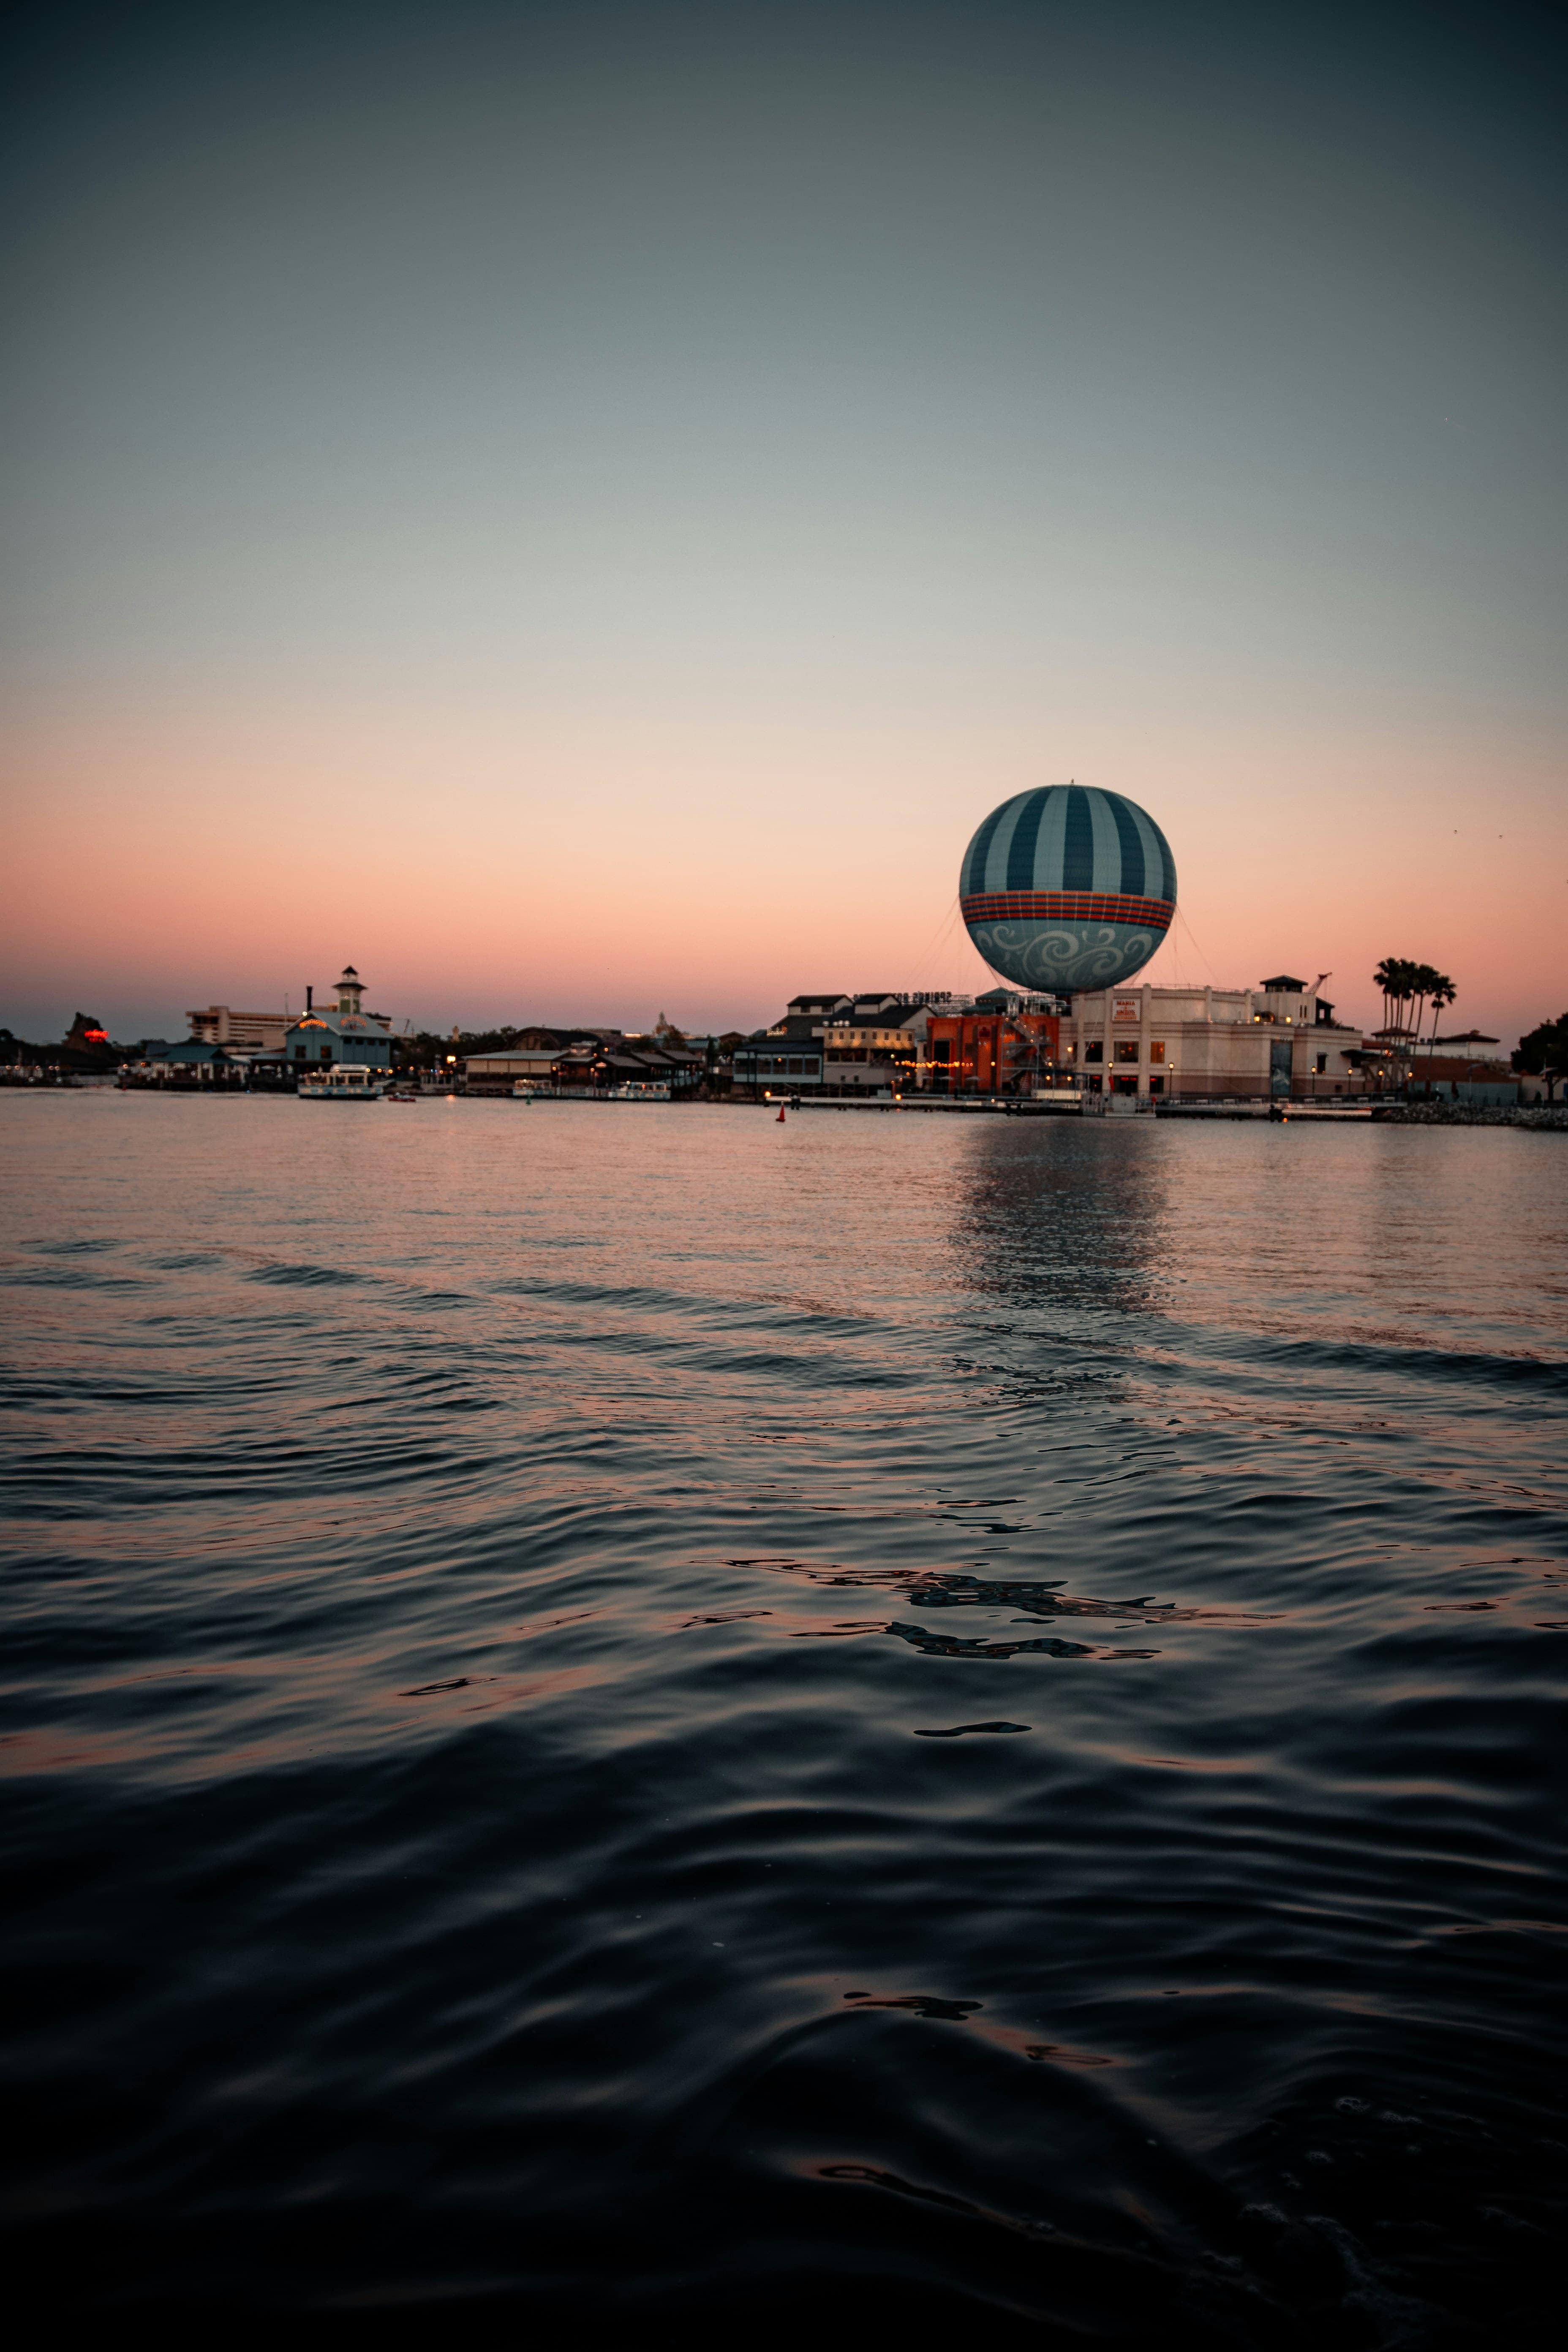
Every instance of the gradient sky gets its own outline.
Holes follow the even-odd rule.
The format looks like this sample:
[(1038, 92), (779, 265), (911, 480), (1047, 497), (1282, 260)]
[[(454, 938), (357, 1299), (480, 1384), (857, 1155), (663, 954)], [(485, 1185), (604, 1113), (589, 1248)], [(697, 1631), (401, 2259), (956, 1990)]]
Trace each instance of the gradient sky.
[(835, 5), (160, 5), (18, 7), (6, 16), (4, 292), (5, 935), (0, 1022), (47, 1038), (82, 1006), (121, 1036), (181, 1033), (188, 1005), (295, 1006), (352, 958), (380, 1010), (440, 1028), (537, 1018), (752, 1026), (803, 988), (987, 984), (955, 915), (959, 856), (988, 808), (1027, 784), (1075, 778), (1131, 794), (1160, 820), (1181, 869), (1182, 919), (1147, 975), (1245, 986), (1280, 968), (1313, 976), (1352, 1018), (1378, 1017), (1370, 971), (1388, 952), (1437, 962), (1461, 992), (1446, 1025), (1514, 1036), (1568, 1003), (1564, 465), (1567, 47), (1559, 12), (1507, 6)]

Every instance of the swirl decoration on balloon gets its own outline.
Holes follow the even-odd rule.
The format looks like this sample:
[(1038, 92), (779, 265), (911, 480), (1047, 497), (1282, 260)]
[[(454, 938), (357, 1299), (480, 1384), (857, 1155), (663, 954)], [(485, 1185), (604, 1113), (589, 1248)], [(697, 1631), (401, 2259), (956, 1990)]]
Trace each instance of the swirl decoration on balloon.
[(960, 905), (970, 936), (984, 960), (1005, 979), (1028, 990), (1061, 993), (1118, 985), (1141, 969), (1155, 952), (1175, 911), (1177, 888), (1174, 861), (1162, 831), (1141, 807), (1120, 794), (1072, 784), (1040, 787), (1015, 796), (992, 812), (971, 839), (961, 867)]

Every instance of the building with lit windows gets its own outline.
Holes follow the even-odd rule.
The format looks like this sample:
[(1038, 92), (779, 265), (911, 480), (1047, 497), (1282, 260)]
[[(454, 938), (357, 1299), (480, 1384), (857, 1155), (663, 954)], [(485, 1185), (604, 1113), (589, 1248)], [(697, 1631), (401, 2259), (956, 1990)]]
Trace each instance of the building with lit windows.
[(1043, 1009), (1052, 1001), (1007, 997), (1000, 990), (979, 999), (969, 1011), (930, 1016), (923, 1081), (930, 1091), (939, 1094), (1032, 1096), (1056, 1090), (1061, 1085), (1060, 1018), (1055, 1010)]
[(227, 1004), (187, 1011), (191, 1040), (245, 1050), (277, 1052), (285, 1046), (290, 1022), (287, 1012), (263, 1013), (232, 1010)]
[(307, 1011), (287, 1028), (283, 1054), (289, 1067), (302, 1072), (333, 1065), (350, 1065), (389, 1073), (393, 1065), (389, 1017), (361, 1011), (363, 985), (353, 967), (346, 966), (337, 984), (337, 1003), (334, 1010), (314, 1008), (312, 990), (307, 989)]
[(973, 999), (949, 992), (876, 991), (807, 992), (792, 999), (779, 1021), (733, 1048), (733, 1081), (738, 1089), (761, 1093), (798, 1091), (839, 1097), (892, 1097), (925, 1085), (929, 1024), (932, 1017), (972, 1004)]
[(1085, 1091), (1151, 1098), (1327, 1097), (1367, 1091), (1373, 1066), (1387, 1059), (1378, 1048), (1368, 1048), (1360, 1030), (1337, 1022), (1333, 1005), (1303, 980), (1279, 974), (1249, 990), (1157, 987), (1148, 983), (1075, 994), (1060, 1025), (1059, 1065)]

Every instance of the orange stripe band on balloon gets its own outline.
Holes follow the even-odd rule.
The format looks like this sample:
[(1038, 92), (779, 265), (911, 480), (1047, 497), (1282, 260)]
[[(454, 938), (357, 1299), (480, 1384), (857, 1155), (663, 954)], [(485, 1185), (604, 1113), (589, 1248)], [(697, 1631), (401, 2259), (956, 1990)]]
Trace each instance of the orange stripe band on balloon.
[(1005, 920), (1096, 921), (1131, 925), (1165, 931), (1174, 913), (1173, 902), (1122, 894), (1018, 891), (973, 892), (961, 897), (961, 910), (965, 922)]

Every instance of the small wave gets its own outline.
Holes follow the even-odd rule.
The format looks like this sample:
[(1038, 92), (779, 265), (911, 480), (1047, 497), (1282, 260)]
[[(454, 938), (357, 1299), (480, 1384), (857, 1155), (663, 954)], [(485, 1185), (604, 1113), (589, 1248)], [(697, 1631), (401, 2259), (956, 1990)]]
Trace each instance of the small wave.
[(928, 1738), (952, 1738), (979, 1734), (1006, 1735), (1026, 1733), (1032, 1727), (1004, 1720), (992, 1720), (967, 1724), (942, 1729), (917, 1729), (913, 1736)]
[(255, 1266), (248, 1271), (245, 1278), (255, 1283), (281, 1286), (319, 1287), (350, 1286), (360, 1284), (364, 1278), (353, 1269), (294, 1263), (274, 1262)]

